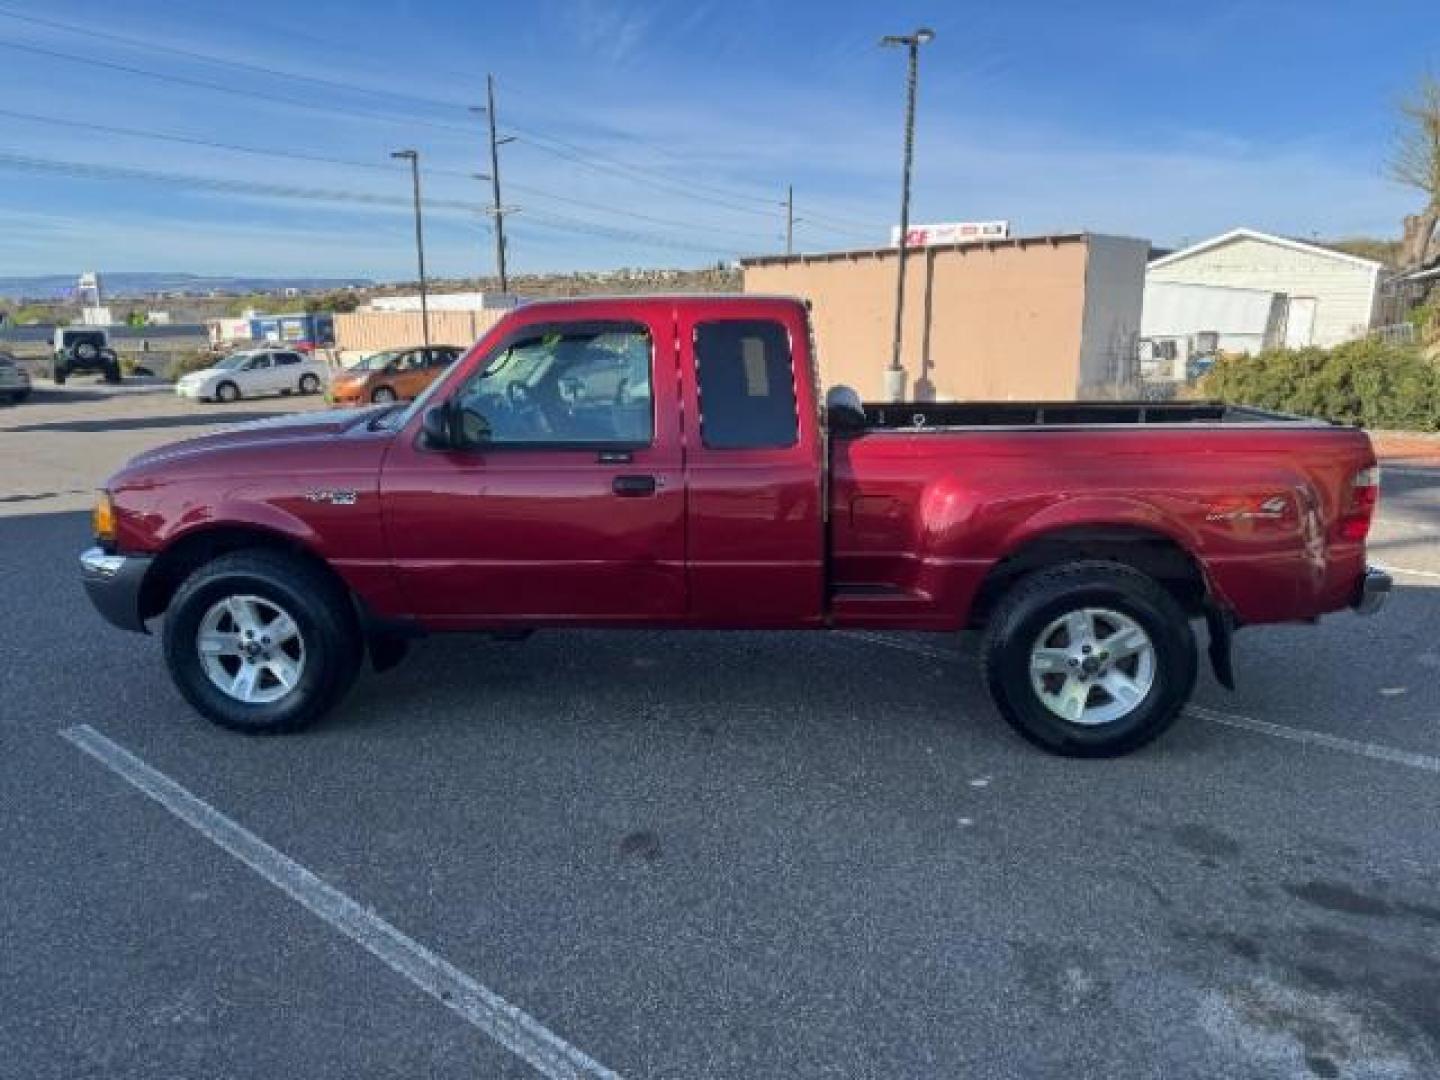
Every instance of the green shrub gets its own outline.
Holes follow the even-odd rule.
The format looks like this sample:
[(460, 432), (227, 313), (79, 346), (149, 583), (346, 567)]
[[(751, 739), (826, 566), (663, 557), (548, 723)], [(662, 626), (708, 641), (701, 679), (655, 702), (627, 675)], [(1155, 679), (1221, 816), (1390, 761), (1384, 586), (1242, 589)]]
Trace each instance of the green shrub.
[(1347, 343), (1328, 350), (1316, 347), (1269, 350), (1254, 356), (1223, 355), (1202, 383), (1206, 397), (1374, 428), (1440, 431), (1440, 366), (1416, 347), (1365, 340)]
[(1430, 296), (1426, 302), (1413, 308), (1406, 318), (1416, 329), (1416, 333), (1420, 341), (1427, 344), (1440, 342), (1440, 287), (1433, 289)]
[(180, 353), (170, 370), (170, 378), (177, 380), (187, 373), (203, 370), (213, 366), (219, 357), (215, 352), (209, 349), (198, 349)]

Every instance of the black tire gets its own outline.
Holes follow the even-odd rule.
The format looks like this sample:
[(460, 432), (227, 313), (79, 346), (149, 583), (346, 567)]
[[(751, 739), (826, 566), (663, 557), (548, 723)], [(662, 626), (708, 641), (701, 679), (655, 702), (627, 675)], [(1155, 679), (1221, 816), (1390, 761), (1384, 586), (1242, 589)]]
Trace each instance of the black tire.
[(76, 358), (82, 361), (87, 362), (94, 360), (99, 356), (99, 351), (98, 347), (88, 342), (81, 342), (74, 347), (74, 354)]
[(375, 389), (371, 395), (371, 402), (377, 404), (391, 404), (398, 400), (396, 392), (391, 387), (383, 386)]
[(307, 373), (300, 378), (298, 388), (300, 393), (306, 395), (312, 395), (318, 392), (320, 387), (320, 381), (318, 377), (312, 373)]
[(12, 397), (12, 403), (19, 404), (25, 402), (30, 398), (32, 392), (29, 388), (15, 393)]
[(217, 386), (215, 392), (215, 400), (222, 403), (231, 403), (238, 400), (241, 396), (239, 388), (234, 382), (224, 381)]
[[(164, 651), (167, 664), (179, 691), (194, 708), (217, 725), (248, 734), (277, 734), (296, 731), (317, 721), (340, 701), (358, 674), (363, 652), (362, 640), (348, 594), (334, 579), (301, 559), (283, 552), (256, 549), (228, 554), (198, 568), (175, 593), (164, 620)], [(211, 681), (200, 658), (196, 637), (205, 614), (220, 600), (231, 595), (252, 595), (274, 604), (294, 618), (304, 644), (305, 662), (296, 686), (277, 701), (260, 704), (247, 703), (228, 695)]]
[[(1074, 757), (1109, 757), (1128, 753), (1154, 740), (1174, 722), (1191, 695), (1197, 674), (1196, 642), (1189, 617), (1173, 597), (1152, 578), (1123, 564), (1101, 561), (1083, 561), (1038, 571), (1020, 580), (1006, 593), (989, 619), (983, 651), (983, 668), (991, 695), (1003, 716), (1024, 738), (1050, 752)], [(1047, 628), (1067, 613), (1084, 609), (1116, 612), (1139, 624), (1153, 648), (1153, 680), (1147, 693), (1128, 713), (1104, 723), (1082, 724), (1053, 713), (1031, 681), (1032, 651)], [(1086, 690), (1086, 702), (1104, 703), (1109, 693)]]
[(53, 382), (57, 385), (64, 385), (68, 376), (66, 369), (58, 365), (53, 369), (52, 378)]
[(122, 373), (118, 366), (113, 364), (106, 367), (104, 373), (104, 380), (107, 384), (114, 385), (120, 384), (122, 380)]

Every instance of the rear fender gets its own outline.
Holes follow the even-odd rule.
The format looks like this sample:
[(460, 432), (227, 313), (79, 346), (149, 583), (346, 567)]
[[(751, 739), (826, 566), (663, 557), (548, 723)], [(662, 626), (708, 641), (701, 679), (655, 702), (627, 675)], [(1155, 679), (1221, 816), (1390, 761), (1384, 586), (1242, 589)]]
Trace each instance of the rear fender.
[(1080, 496), (1058, 500), (1020, 522), (1004, 537), (1002, 552), (1012, 552), (1046, 534), (1077, 527), (1125, 527), (1139, 529), (1163, 535), (1193, 555), (1200, 545), (1198, 536), (1175, 514), (1168, 514), (1149, 501), (1125, 496)]

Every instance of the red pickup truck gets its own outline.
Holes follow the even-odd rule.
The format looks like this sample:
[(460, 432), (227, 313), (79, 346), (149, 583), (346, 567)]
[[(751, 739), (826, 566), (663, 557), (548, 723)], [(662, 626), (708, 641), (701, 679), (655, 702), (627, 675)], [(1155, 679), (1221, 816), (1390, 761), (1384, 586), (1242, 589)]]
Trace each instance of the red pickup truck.
[(100, 494), (81, 576), (96, 607), (113, 623), (135, 631), (163, 613), (166, 661), (182, 694), (211, 721), (250, 733), (297, 729), (338, 703), (367, 653), (379, 670), (398, 661), (410, 637), (438, 631), (522, 632), (556, 626), (778, 629), (984, 630), (984, 672), (998, 709), (1023, 736), (1054, 752), (1091, 756), (1124, 753), (1157, 736), (1178, 716), (1197, 678), (1196, 619), (1206, 619), (1216, 674), (1229, 685), (1231, 635), (1236, 626), (1315, 619), (1334, 610), (1379, 608), (1391, 581), (1366, 565), (1365, 542), (1379, 491), (1375, 456), (1363, 431), (1208, 403), (864, 403), (842, 386), (821, 402), (805, 304), (789, 299), (742, 296), (599, 299), (536, 303), (509, 314), (412, 405), (302, 415), (236, 427), (141, 454), (113, 476)]

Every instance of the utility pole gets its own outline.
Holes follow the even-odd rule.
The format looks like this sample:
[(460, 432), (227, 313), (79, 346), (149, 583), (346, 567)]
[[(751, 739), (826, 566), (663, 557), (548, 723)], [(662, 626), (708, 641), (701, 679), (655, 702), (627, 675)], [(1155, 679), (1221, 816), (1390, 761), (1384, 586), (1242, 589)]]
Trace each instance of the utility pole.
[(487, 105), (472, 107), (471, 112), (484, 112), (488, 119), (490, 170), (489, 175), (477, 174), (479, 179), (489, 179), (492, 189), (492, 214), (494, 222), (497, 273), (501, 292), (508, 292), (508, 279), (506, 261), (506, 247), (503, 222), (505, 214), (509, 212), (502, 205), (498, 152), (498, 147), (512, 141), (513, 137), (497, 138), (497, 119), (494, 98), (494, 76), (487, 74)]
[(885, 47), (905, 46), (908, 52), (907, 98), (904, 139), (901, 208), (900, 215), (895, 317), (892, 358), (885, 377), (885, 387), (888, 398), (893, 401), (903, 400), (905, 376), (901, 361), (911, 174), (913, 154), (914, 126), (919, 46), (934, 40), (934, 31), (921, 27), (910, 35), (888, 35), (882, 38), (880, 44)]
[(787, 185), (786, 212), (786, 257), (793, 255), (794, 202), (793, 193), (793, 185)]
[(418, 163), (419, 153), (413, 149), (391, 152), (391, 158), (410, 161), (413, 185), (415, 229), (422, 319), (422, 333), (425, 346), (428, 352), (430, 344), (430, 328), (428, 316), (428, 293), (424, 254), (421, 186)]

